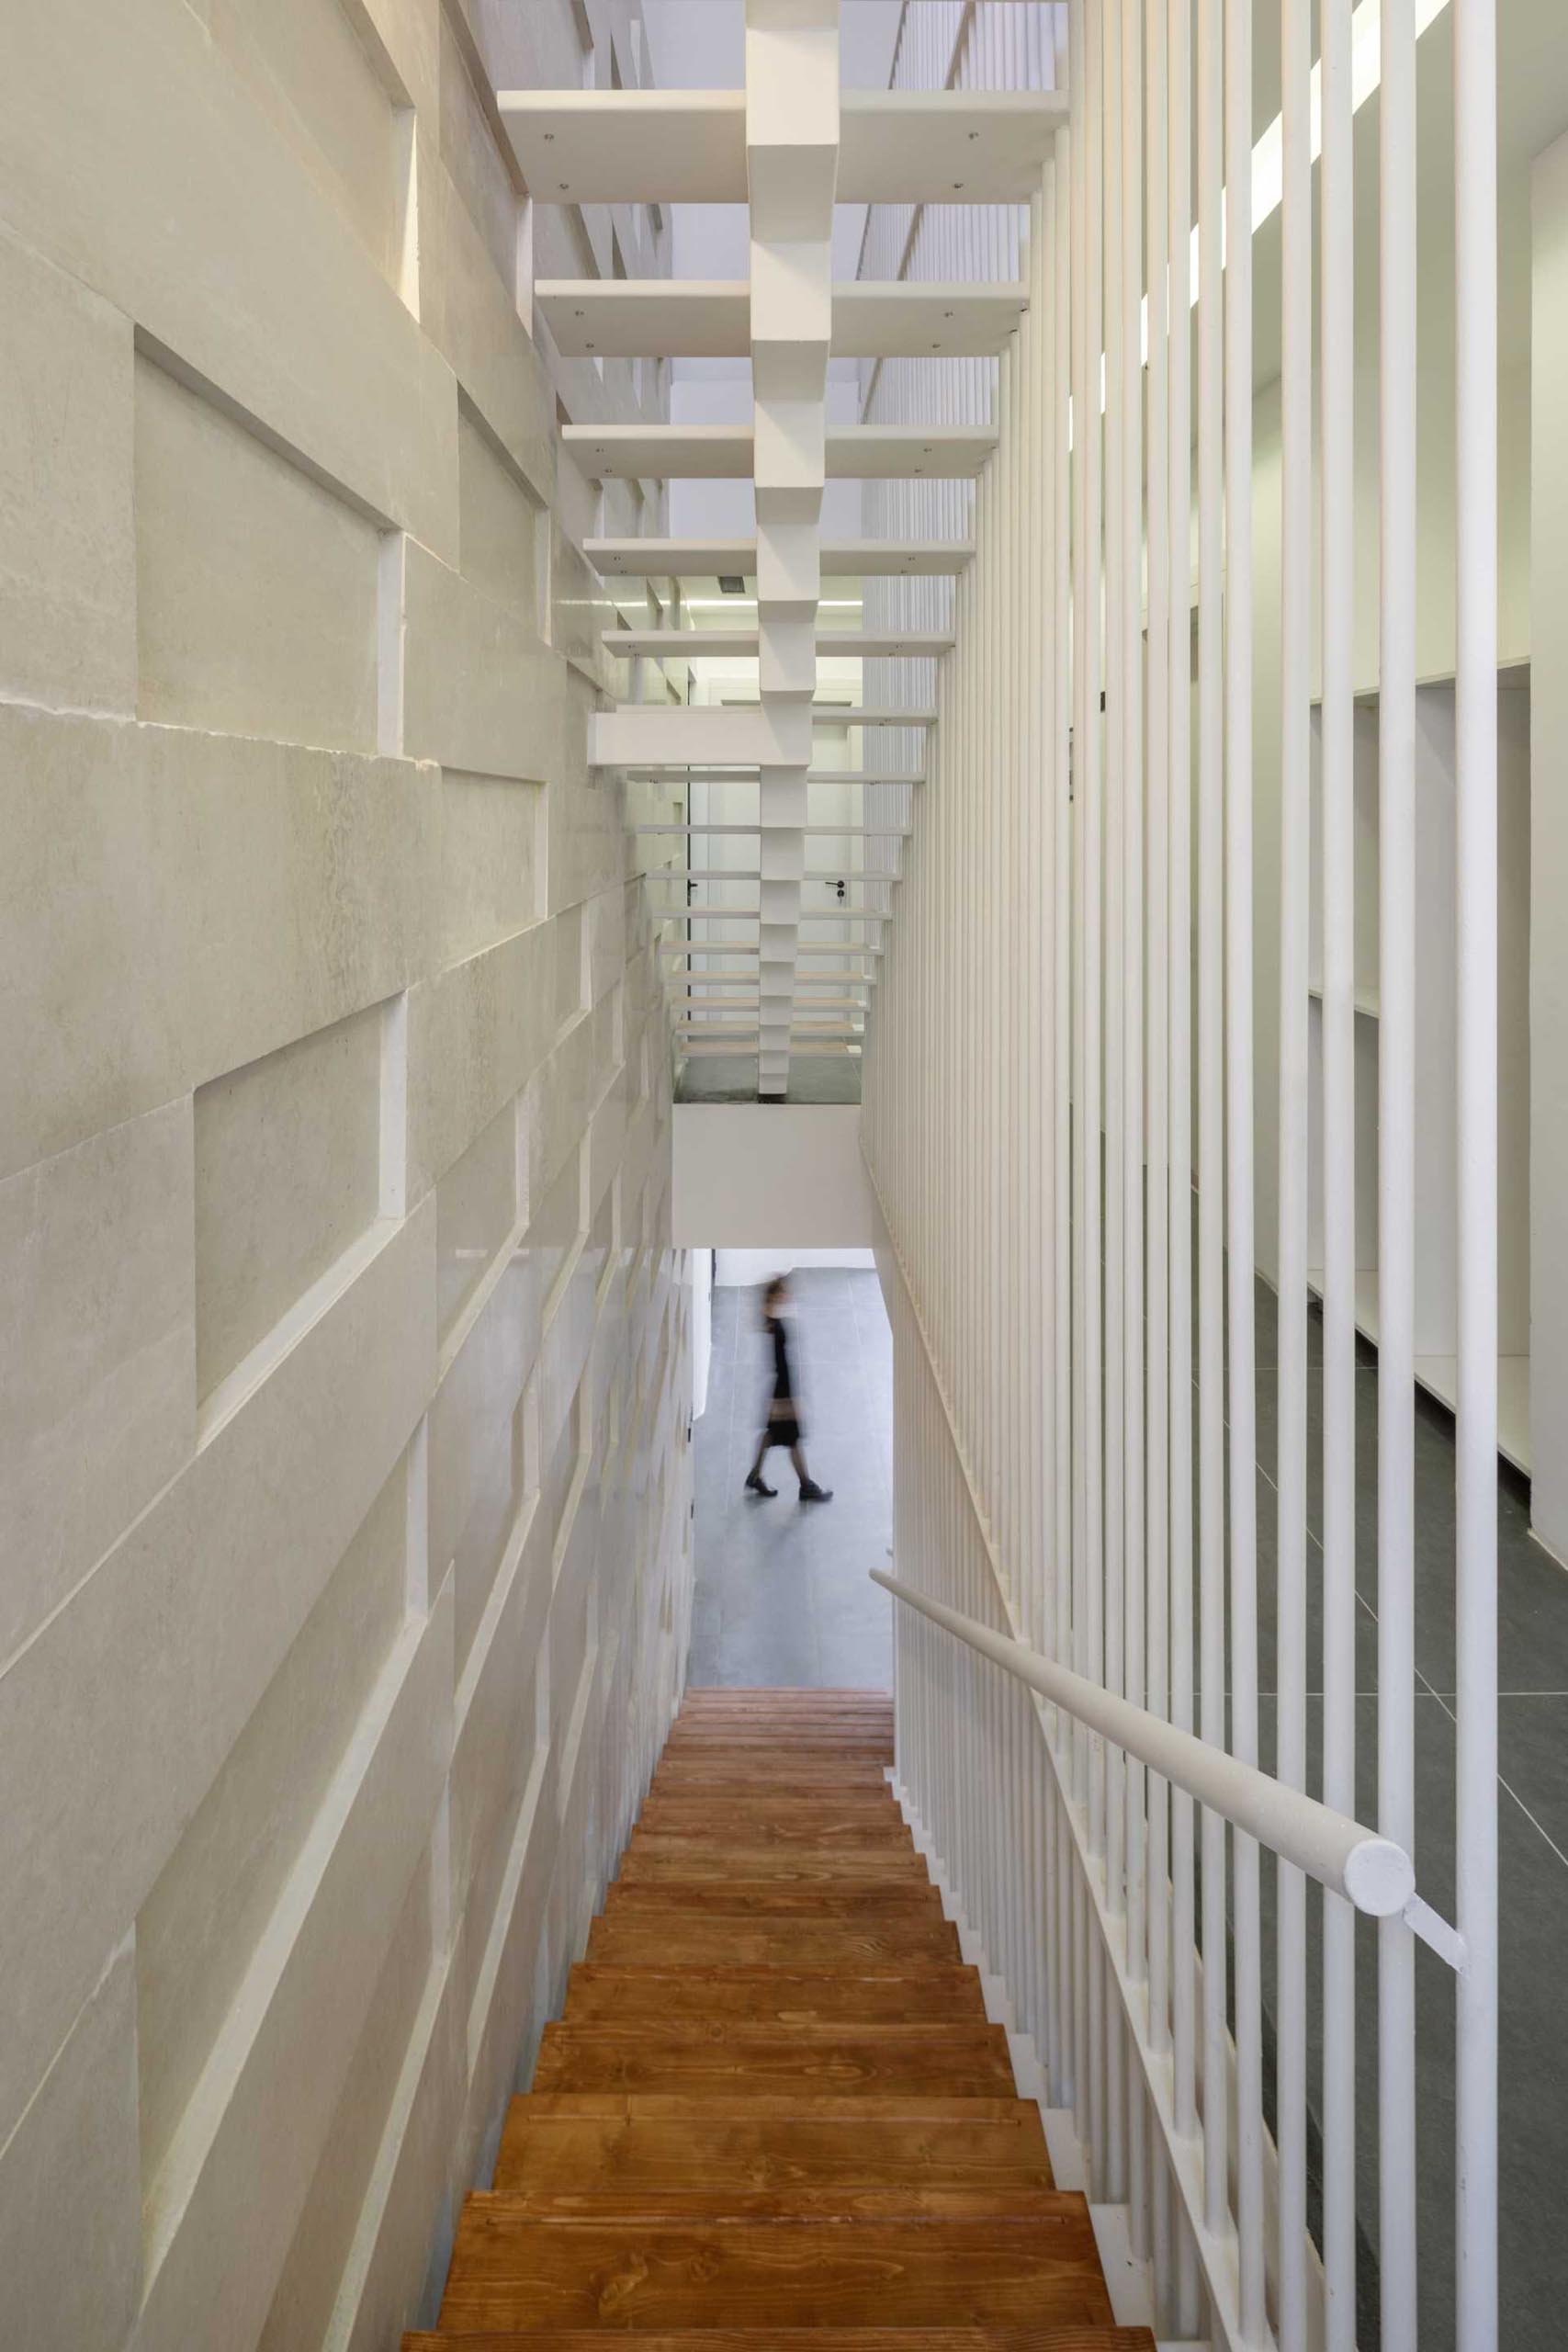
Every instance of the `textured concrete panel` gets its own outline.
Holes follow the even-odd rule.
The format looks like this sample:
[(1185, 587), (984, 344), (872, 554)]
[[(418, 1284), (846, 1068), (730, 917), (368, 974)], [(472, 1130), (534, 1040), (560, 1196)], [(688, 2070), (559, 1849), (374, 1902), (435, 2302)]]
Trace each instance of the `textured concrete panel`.
[[(27, 2352), (75, 2352), (122, 2344), (136, 2309), (141, 2272), (141, 2201), (137, 2141), (134, 1963), (128, 1942), (117, 1950), (80, 2012), (16, 2132), (0, 2149), (0, 2277), (4, 2277), (7, 2340)], [(84, 2245), (83, 2217), (92, 2218)]]
[(491, 775), (538, 780), (553, 773), (560, 729), (556, 713), (559, 665), (525, 618), (462, 577), (414, 542), (408, 543), (405, 584), (405, 687), (402, 747), (409, 756)]
[(135, 701), (135, 585), (131, 498), (132, 340), (130, 322), (103, 300), (4, 233), (0, 236), (0, 693), (54, 705), (130, 712)]
[(326, 1791), (356, 1734), (364, 1706), (404, 1623), (408, 1472), (401, 1461), (386, 1483), (144, 1903), (137, 1919), (138, 2037), (141, 2127), (144, 2163), (155, 2174), (167, 2151), (323, 1800)]
[(553, 1029), (551, 993), (553, 948), (547, 926), (541, 924), (411, 989), (409, 1012), (409, 1159), (411, 1197), (416, 1197), (458, 1159), (486, 1125), (521, 1091), (547, 1052)]
[(138, 358), (135, 378), (136, 554), (139, 714), (147, 719), (374, 752), (378, 739), (378, 531), (372, 524), (204, 398), (145, 358)]
[[(429, 1832), (451, 1744), (451, 1610), (448, 1591), (423, 1626), (411, 1626), (378, 1687), (324, 1804), (317, 1836), (279, 1900), (289, 1937), (272, 1981), (254, 1970), (230, 2020), (227, 2082), (205, 2078), (156, 2184), (149, 2218), (149, 2282), (138, 2341), (150, 2352), (226, 2352), (259, 2334), (329, 2127), (363, 2013), (364, 1984), (381, 1962)], [(229, 2249), (221, 2267), (211, 2260), (215, 2244)]]
[(0, 2133), (9, 2129), (113, 1944), (130, 1923), (406, 1442), (430, 1390), (434, 1363), (434, 1213), (426, 1208), (395, 1231), (331, 1311), (306, 1334), (15, 1662), (0, 1686), (0, 1776), (15, 1799), (0, 1820), (0, 1868), (11, 1894), (0, 1912), (0, 1970), (7, 1987), (9, 2028), (0, 2045)]
[(191, 1105), (188, 1098), (102, 1134), (0, 1184), (0, 1488), (6, 1499), (0, 1529), (0, 1658), (8, 1658), (188, 1458), (195, 1438)]
[(325, 187), (257, 108), (246, 76), (214, 47), (185, 0), (152, 0), (133, 13), (85, 0), (60, 0), (48, 9), (23, 9), (7, 27), (7, 70), (0, 85), (0, 208), (24, 239), (106, 297), (152, 338), (380, 516), (415, 531), (428, 545), (455, 555), (456, 405), (453, 378)]
[(11, 1015), (0, 1032), (0, 1173), (32, 1162), (394, 993), (427, 967), (428, 866), (434, 853), (436, 775), (400, 763), (109, 720), (61, 717), (0, 703), (0, 991)]
[(532, 924), (541, 914), (543, 786), (448, 768), (443, 772), (441, 792), (441, 885), (437, 942), (441, 964), (457, 963)]
[(282, 1319), (309, 1288), (376, 1222), (380, 1204), (381, 1070), (386, 1014), (375, 1006), (199, 1088), (194, 1099), (197, 1363), (198, 1397), (204, 1398)]

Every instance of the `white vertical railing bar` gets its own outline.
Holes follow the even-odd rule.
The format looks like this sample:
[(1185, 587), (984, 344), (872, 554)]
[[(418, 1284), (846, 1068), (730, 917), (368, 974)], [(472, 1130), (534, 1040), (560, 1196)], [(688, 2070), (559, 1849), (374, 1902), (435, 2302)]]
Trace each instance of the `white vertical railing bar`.
[[(1167, 146), (1168, 24), (1165, 0), (1155, 0), (1146, 16), (1146, 239), (1148, 295), (1147, 441), (1146, 906), (1147, 1319), (1145, 1605), (1147, 1704), (1155, 1713), (1168, 1713), (1169, 1500), (1168, 1487), (1168, 1002), (1166, 977), (1168, 956), (1168, 673), (1169, 656), (1168, 265), (1169, 189)], [(1156, 1777), (1147, 1786), (1147, 1964), (1150, 2037), (1156, 2051), (1169, 2049), (1169, 1789)]]
[[(1231, 1746), (1241, 1760), (1255, 1764), (1258, 1753), (1253, 1119), (1252, 819), (1252, 245), (1251, 226), (1252, 0), (1227, 0), (1225, 15), (1225, 270), (1224, 274), (1225, 667), (1224, 854), (1225, 952), (1225, 1084), (1230, 1451), (1230, 1637)], [(1236, 2096), (1236, 2212), (1243, 2332), (1260, 2342), (1265, 2325), (1259, 1857), (1256, 1841), (1238, 1832), (1233, 1845)]]
[[(1379, 1095), (1378, 1732), (1380, 1826), (1408, 1846), (1414, 1845), (1413, 1256), (1415, 599), (1416, 599), (1416, 41), (1411, 0), (1382, 0), (1380, 101), (1380, 944)], [(1379, 1927), (1379, 2223), (1383, 2352), (1408, 2352), (1416, 2341), (1416, 2290), (1414, 1947), (1410, 1935), (1395, 1922)]]
[[(1191, 0), (1169, 0), (1168, 165), (1170, 179), (1167, 264), (1168, 294), (1169, 715), (1169, 1224), (1171, 1721), (1189, 1729), (1193, 1720), (1191, 1140), (1191, 771), (1190, 325), (1182, 295), (1189, 280), (1191, 215)], [(1172, 1804), (1172, 2039), (1174, 2117), (1179, 2138), (1188, 2141), (1196, 2130), (1196, 1995), (1194, 1894), (1194, 1818), (1191, 1799), (1179, 1792)], [(1196, 2289), (1182, 2265), (1187, 2300), (1179, 2293), (1177, 2324), (1184, 2334), (1196, 2328)]]
[(1458, 1338), (1456, 1633), (1457, 1794), (1457, 1926), (1467, 1955), (1458, 1987), (1456, 2122), (1458, 2165), (1456, 2335), (1461, 2352), (1489, 2352), (1497, 2333), (1497, 1634), (1496, 1630), (1497, 1257), (1497, 222), (1496, 34), (1495, 0), (1456, 0), (1454, 35), (1456, 243), (1456, 522)]
[[(1284, 1782), (1304, 1788), (1306, 1777), (1307, 1134), (1308, 1051), (1312, 528), (1312, 207), (1310, 0), (1281, 0), (1281, 114), (1282, 118), (1280, 822), (1279, 943), (1280, 1004), (1277, 1342), (1276, 1771)], [(1305, 1882), (1283, 1858), (1276, 1867), (1276, 2140), (1279, 2155), (1279, 2272), (1277, 2327), (1281, 2352), (1305, 2352), (1307, 2320)]]
[[(1145, 1698), (1144, 1231), (1143, 962), (1144, 928), (1143, 457), (1140, 323), (1143, 292), (1143, 111), (1142, 0), (1127, 0), (1122, 17), (1122, 525), (1121, 699), (1122, 840), (1122, 1208), (1123, 1476), (1123, 1690), (1135, 1706)], [(1145, 1774), (1135, 1758), (1123, 1761), (1127, 1973), (1134, 1984), (1147, 1977), (1144, 1837)], [(1146, 2106), (1135, 2070), (1129, 2068), (1130, 2244), (1135, 2258), (1146, 2254)]]
[[(1137, 0), (1105, 0), (1103, 13), (1105, 692), (1104, 763), (1104, 1074), (1103, 1078), (1104, 1353), (1103, 1506), (1104, 1682), (1113, 1692), (1122, 1690), (1124, 1660), (1124, 1333), (1123, 1036), (1124, 816), (1126, 797), (1122, 605), (1126, 563), (1122, 448), (1124, 426), (1122, 50), (1122, 20)], [(1112, 1917), (1125, 1917), (1123, 1759), (1115, 1750), (1100, 1750), (1096, 1761), (1104, 1780), (1105, 1901)], [(1104, 2201), (1125, 2201), (1125, 2094), (1122, 2036), (1106, 2024), (1106, 2069), (1105, 2173), (1100, 2190)]]
[[(1351, 673), (1354, 602), (1354, 311), (1353, 121), (1350, 69), (1350, 0), (1322, 0), (1321, 149), (1320, 525), (1322, 946), (1323, 1447), (1324, 1802), (1338, 1807), (1354, 1803), (1356, 1728), (1355, 1456), (1356, 1451), (1354, 942), (1354, 710)], [(1356, 2334), (1355, 1923), (1339, 1906), (1325, 1903), (1323, 1921), (1323, 2166), (1325, 2352), (1353, 2352)]]
[[(1198, 975), (1200, 1729), (1206, 1742), (1224, 1745), (1224, 1561), (1223, 955), (1224, 679), (1222, 641), (1224, 323), (1221, 295), (1224, 65), (1224, 0), (1197, 0), (1198, 199), (1200, 250), (1198, 469), (1200, 625), (1199, 645)], [(1207, 1812), (1201, 1820), (1202, 1967), (1204, 2027), (1201, 2070), (1206, 2224), (1218, 2236), (1228, 2224), (1225, 1838), (1222, 1820)]]

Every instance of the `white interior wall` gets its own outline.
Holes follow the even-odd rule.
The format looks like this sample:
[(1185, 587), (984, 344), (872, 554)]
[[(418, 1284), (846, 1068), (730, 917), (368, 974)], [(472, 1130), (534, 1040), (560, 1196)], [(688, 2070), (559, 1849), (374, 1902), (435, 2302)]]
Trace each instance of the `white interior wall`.
[(716, 1261), (716, 1284), (720, 1287), (756, 1287), (776, 1276), (804, 1268), (854, 1271), (875, 1270), (875, 1252), (870, 1246), (857, 1249), (805, 1249), (782, 1245), (775, 1249), (724, 1249), (714, 1253)]
[(744, 1248), (766, 1250), (793, 1247), (869, 1248), (875, 1244), (874, 1204), (860, 1149), (860, 1110), (856, 1105), (733, 1104), (682, 1103), (674, 1113), (673, 1223), (682, 1247)]
[[(0, 95), (0, 782), (4, 817), (0, 1388), (1, 1972), (0, 2250), (8, 2338), (34, 2352), (389, 2346), (425, 2316), (461, 2192), (487, 2172), (505, 2102), (552, 2012), (678, 1692), (688, 1615), (687, 1296), (669, 1236), (669, 1060), (659, 983), (616, 792), (582, 769), (583, 720), (603, 688), (578, 482), (558, 464), (554, 413), (628, 414), (630, 376), (547, 372), (517, 311), (518, 193), (469, 74), (472, 24), (484, 17), (502, 81), (609, 79), (610, 7), (431, 0), (144, 1), (133, 10), (67, 0), (10, 14)], [(539, 230), (578, 268), (639, 247), (636, 220), (603, 212)]]

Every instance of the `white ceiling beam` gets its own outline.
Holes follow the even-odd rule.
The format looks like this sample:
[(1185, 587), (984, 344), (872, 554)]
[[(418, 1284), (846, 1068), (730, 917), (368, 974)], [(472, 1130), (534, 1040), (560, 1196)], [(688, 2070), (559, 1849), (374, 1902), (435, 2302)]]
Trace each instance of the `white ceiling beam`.
[[(537, 280), (534, 302), (564, 357), (745, 357), (751, 355), (751, 287), (745, 280), (645, 279)], [(831, 288), (829, 355), (842, 357), (995, 356), (1003, 349), (1027, 306), (1027, 290), (1019, 283), (908, 284), (854, 281)]]
[[(741, 90), (561, 90), (498, 93), (499, 111), (530, 196), (544, 203), (745, 202), (748, 198), (746, 93)], [(945, 91), (855, 91), (842, 95), (837, 194), (840, 203), (998, 203), (1028, 201), (1067, 109), (1060, 93)]]
[[(562, 428), (562, 445), (586, 477), (596, 480), (750, 479), (755, 445), (750, 425), (567, 425)], [(829, 479), (972, 478), (978, 474), (997, 444), (994, 431), (956, 426), (853, 426), (825, 433), (825, 471)]]
[[(733, 576), (756, 579), (760, 548), (756, 538), (723, 541), (640, 537), (585, 539), (581, 551), (604, 578), (694, 577)], [(954, 575), (966, 569), (975, 553), (970, 542), (937, 539), (897, 541), (862, 539), (822, 542), (818, 551), (819, 575), (839, 578), (874, 577), (931, 577)]]

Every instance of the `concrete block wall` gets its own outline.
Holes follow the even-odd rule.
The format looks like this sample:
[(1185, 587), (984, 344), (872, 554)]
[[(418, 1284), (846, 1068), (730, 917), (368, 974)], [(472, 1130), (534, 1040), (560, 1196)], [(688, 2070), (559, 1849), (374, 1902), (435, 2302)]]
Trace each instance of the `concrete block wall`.
[[(59, 0), (8, 10), (0, 101), (0, 2335), (20, 2352), (228, 2352), (387, 2347), (430, 2309), (461, 2191), (488, 2174), (502, 2115), (583, 1937), (678, 1696), (689, 1620), (690, 1282), (671, 1237), (671, 1060), (649, 924), (619, 797), (587, 773), (584, 724), (600, 685), (585, 489), (558, 470), (556, 416), (657, 413), (659, 379), (560, 367), (526, 329), (531, 221), (485, 102), (492, 80), (635, 79), (641, 32), (626, 1)], [(580, 246), (579, 267), (660, 263), (649, 224), (567, 215), (540, 234)], [(631, 488), (609, 528), (657, 522), (656, 500)]]

